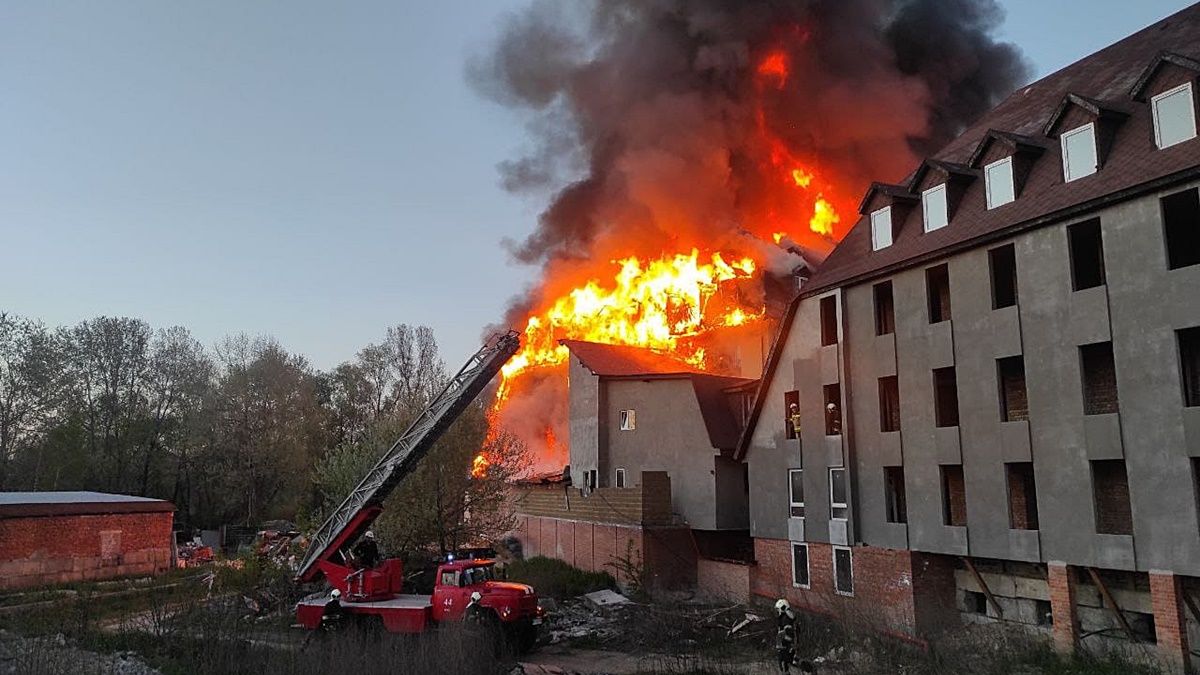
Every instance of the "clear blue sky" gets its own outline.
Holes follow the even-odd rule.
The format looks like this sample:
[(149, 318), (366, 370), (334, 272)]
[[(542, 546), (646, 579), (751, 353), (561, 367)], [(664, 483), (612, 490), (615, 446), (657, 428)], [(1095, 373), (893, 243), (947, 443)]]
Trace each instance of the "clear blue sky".
[[(67, 2), (37, 1), (0, 4), (0, 309), (63, 325), (101, 314), (142, 317), (155, 326), (184, 325), (208, 345), (228, 333), (271, 334), (321, 368), (331, 367), (382, 336), (385, 326), (402, 322), (432, 326), (453, 366), (475, 348), (481, 327), (499, 317), (507, 299), (532, 279), (532, 270), (511, 266), (498, 241), (530, 232), (540, 206), (501, 191), (494, 165), (518, 152), (527, 141), (519, 119), (474, 94), (462, 77), (465, 59), (486, 49), (504, 14), (524, 5), (524, 0), (320, 3), (307, 1)], [(1086, 3), (1012, 0), (1003, 37), (1019, 43), (1042, 76), (1189, 4), (1177, 0), (1097, 1)]]

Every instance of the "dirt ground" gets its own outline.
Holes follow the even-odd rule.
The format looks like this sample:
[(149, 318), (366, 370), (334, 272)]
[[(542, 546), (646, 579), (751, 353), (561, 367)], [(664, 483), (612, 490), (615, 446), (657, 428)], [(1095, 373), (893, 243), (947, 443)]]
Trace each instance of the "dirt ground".
[[(650, 671), (687, 672), (714, 666), (713, 661), (694, 656), (641, 655), (599, 650), (573, 648), (559, 645), (550, 645), (530, 654), (519, 663), (524, 675), (626, 675)], [(764, 675), (778, 672), (768, 654), (764, 654), (760, 662), (722, 661), (719, 665), (721, 673), (743, 673), (747, 675)]]

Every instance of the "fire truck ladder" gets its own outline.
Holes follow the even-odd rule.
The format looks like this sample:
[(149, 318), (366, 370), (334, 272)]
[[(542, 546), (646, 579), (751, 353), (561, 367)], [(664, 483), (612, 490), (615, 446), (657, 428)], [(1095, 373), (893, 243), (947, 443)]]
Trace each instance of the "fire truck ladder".
[(467, 361), (441, 392), (422, 412), (406, 431), (387, 451), (347, 497), (332, 513), (312, 538), (306, 555), (296, 573), (296, 580), (304, 582), (315, 580), (319, 569), (316, 563), (335, 554), (348, 538), (346, 529), (353, 521), (358, 532), (370, 524), (356, 517), (366, 509), (380, 504), (412, 471), (451, 424), (474, 399), (520, 346), (518, 333), (510, 331), (503, 335), (496, 335)]

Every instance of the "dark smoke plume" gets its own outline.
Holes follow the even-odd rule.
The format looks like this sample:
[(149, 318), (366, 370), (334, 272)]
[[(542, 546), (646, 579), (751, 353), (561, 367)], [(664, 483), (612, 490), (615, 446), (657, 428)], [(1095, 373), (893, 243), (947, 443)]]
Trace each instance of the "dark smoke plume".
[[(562, 3), (539, 1), (509, 21), (492, 52), (473, 61), (468, 76), (489, 98), (527, 112), (533, 144), (524, 157), (501, 166), (504, 185), (510, 190), (554, 195), (534, 232), (523, 242), (509, 244), (515, 260), (561, 270), (567, 262), (626, 247), (633, 254), (672, 243), (719, 242), (773, 212), (757, 119), (820, 172), (821, 178), (842, 190), (841, 203), (854, 205), (871, 180), (901, 180), (922, 155), (937, 149), (1027, 78), (1029, 70), (1017, 49), (992, 37), (1003, 17), (995, 0), (603, 0)], [(758, 67), (767, 53), (786, 52), (791, 74), (765, 89)], [(847, 212), (834, 238), (841, 236), (857, 215)]]

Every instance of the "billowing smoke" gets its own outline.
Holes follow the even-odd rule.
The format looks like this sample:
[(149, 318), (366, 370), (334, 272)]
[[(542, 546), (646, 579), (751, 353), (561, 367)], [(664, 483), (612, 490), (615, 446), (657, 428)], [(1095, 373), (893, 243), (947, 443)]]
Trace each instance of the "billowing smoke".
[[(504, 185), (512, 191), (554, 193), (533, 234), (510, 247), (516, 260), (532, 264), (590, 256), (595, 243), (636, 230), (639, 241), (669, 241), (698, 237), (711, 242), (766, 215), (771, 199), (763, 193), (765, 167), (756, 116), (762, 114), (770, 131), (820, 170), (822, 180), (843, 188), (842, 203), (853, 203), (871, 180), (899, 180), (919, 155), (937, 149), (1026, 78), (1029, 71), (1016, 48), (991, 37), (1004, 15), (995, 0), (605, 0), (593, 3), (538, 2), (509, 21), (492, 53), (474, 60), (469, 74), (479, 89), (497, 101), (527, 111), (534, 144), (526, 155), (501, 166)], [(776, 50), (787, 55), (787, 78), (760, 72), (762, 60)], [(850, 214), (834, 237), (850, 226)]]
[[(542, 267), (537, 287), (514, 302), (506, 322), (519, 328), (531, 309), (587, 280), (597, 262), (629, 255), (653, 256), (690, 249), (746, 248), (746, 233), (768, 243), (777, 232), (821, 257), (855, 223), (857, 202), (871, 180), (900, 181), (923, 155), (937, 149), (1026, 79), (1029, 70), (1017, 49), (992, 37), (1004, 15), (995, 0), (602, 0), (566, 3), (539, 0), (510, 18), (492, 50), (474, 59), (467, 74), (481, 93), (526, 115), (531, 143), (524, 155), (499, 167), (506, 189), (550, 201), (533, 232), (523, 241), (507, 243), (514, 261)], [(823, 236), (808, 227), (818, 197), (828, 201), (842, 218)], [(814, 177), (803, 193), (783, 188), (795, 165)]]

